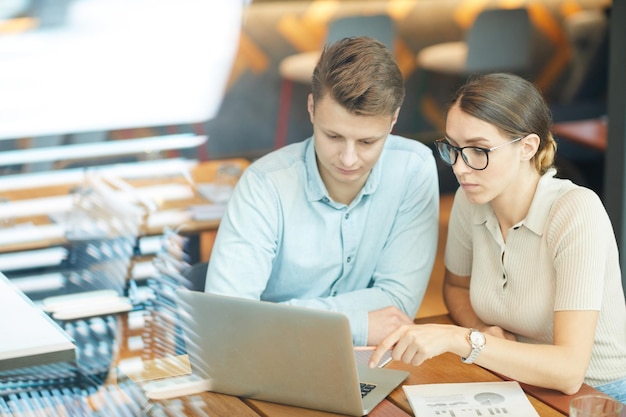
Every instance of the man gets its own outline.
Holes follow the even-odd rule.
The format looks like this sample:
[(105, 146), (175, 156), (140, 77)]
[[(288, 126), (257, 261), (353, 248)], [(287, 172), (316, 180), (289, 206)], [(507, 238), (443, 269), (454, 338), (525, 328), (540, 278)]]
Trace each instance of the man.
[(405, 92), (401, 73), (391, 54), (383, 44), (369, 37), (346, 38), (325, 48), (313, 74), (312, 93), (308, 98), (308, 109), (313, 127), (313, 137), (273, 152), (256, 161), (245, 171), (236, 188), (220, 226), (207, 272), (206, 291), (215, 293), (343, 312), (350, 319), (354, 345), (375, 345), (399, 325), (411, 323), (425, 292), (434, 261), (437, 243), (439, 194), (435, 160), (429, 148), (419, 142), (389, 134), (396, 123)]

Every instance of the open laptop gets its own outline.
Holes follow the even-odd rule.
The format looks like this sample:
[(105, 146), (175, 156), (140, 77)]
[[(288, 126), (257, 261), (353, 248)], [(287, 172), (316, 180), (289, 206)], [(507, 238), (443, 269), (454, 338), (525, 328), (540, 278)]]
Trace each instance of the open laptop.
[[(210, 391), (307, 408), (356, 416), (366, 415), (408, 376), (408, 372), (397, 370), (367, 367), (356, 364), (348, 318), (341, 313), (297, 307), (268, 302), (236, 298), (181, 289), (177, 293), (182, 325), (192, 371), (209, 380), (207, 387)], [(365, 384), (367, 393), (362, 395), (361, 384)]]

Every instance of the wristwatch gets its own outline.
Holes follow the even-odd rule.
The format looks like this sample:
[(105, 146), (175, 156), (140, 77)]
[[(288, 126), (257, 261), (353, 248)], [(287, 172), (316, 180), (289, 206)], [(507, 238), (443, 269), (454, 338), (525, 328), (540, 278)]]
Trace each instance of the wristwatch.
[(472, 364), (486, 344), (486, 339), (483, 333), (476, 329), (471, 328), (467, 336), (467, 340), (470, 345), (472, 350), (469, 356), (465, 358), (461, 357), (462, 362), (468, 364)]

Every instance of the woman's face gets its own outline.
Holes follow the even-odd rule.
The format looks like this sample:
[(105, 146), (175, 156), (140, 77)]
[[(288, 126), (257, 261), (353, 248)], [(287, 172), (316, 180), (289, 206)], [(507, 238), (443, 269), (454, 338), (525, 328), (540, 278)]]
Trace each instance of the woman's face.
[[(471, 146), (488, 149), (511, 142), (510, 144), (503, 146), (488, 153), (488, 166), (483, 170), (476, 170), (469, 167), (459, 154), (452, 169), (460, 185), (464, 190), (470, 201), (476, 204), (488, 203), (496, 199), (508, 190), (515, 189), (514, 184), (517, 179), (522, 158), (520, 142), (512, 142), (512, 138), (505, 136), (493, 125), (472, 116), (464, 112), (455, 104), (448, 113), (446, 124), (446, 137), (453, 146), (460, 147)], [(470, 149), (465, 152), (475, 152)]]

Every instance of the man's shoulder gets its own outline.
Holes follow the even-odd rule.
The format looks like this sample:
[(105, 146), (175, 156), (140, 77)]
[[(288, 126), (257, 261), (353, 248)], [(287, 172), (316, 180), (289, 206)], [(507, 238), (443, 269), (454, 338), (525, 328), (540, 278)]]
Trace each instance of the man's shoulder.
[(396, 135), (389, 135), (388, 140), (386, 144), (383, 158), (386, 169), (390, 169), (389, 166), (394, 167), (393, 171), (402, 172), (402, 176), (411, 173), (418, 175), (423, 174), (424, 169), (429, 170), (436, 171), (436, 165), (433, 152), (428, 146), (420, 141)]
[(281, 148), (268, 153), (253, 162), (248, 169), (250, 169), (260, 174), (267, 175), (275, 172), (292, 169), (304, 163), (305, 147), (306, 149), (305, 141), (284, 146)]
[(407, 157), (416, 157), (421, 159), (433, 157), (433, 151), (426, 145), (418, 140), (409, 138), (402, 136), (390, 134), (387, 139), (386, 150), (397, 155), (403, 155)]

